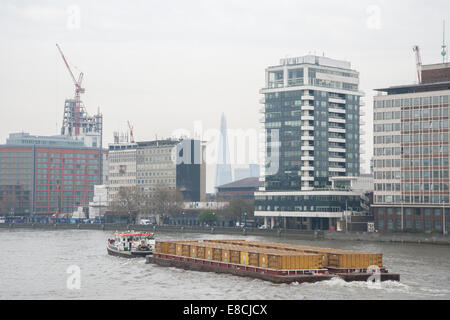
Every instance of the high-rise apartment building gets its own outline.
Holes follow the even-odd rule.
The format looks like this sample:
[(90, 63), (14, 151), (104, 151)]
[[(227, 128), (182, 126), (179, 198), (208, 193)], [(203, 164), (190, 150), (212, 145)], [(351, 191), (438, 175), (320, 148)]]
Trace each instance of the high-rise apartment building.
[(381, 231), (402, 230), (433, 231), (443, 231), (444, 225), (448, 231), (450, 218), (449, 187), (449, 116), (450, 80), (450, 64), (424, 65), (422, 69), (422, 83), (415, 85), (407, 85), (378, 89), (379, 95), (374, 97), (374, 156), (373, 160), (375, 189), (374, 194), (374, 213), (376, 221), (376, 228)]
[(360, 100), (363, 94), (359, 89), (359, 73), (352, 69), (349, 62), (311, 55), (295, 58), (281, 59), (280, 64), (266, 68), (266, 86), (260, 91), (264, 96), (263, 120), (266, 137), (266, 167), (264, 171), (265, 184), (263, 190), (255, 193), (255, 215), (267, 217), (288, 217), (293, 225), (302, 225), (301, 228), (326, 228), (336, 224), (336, 219), (340, 218), (344, 210), (360, 210), (359, 193), (324, 190), (331, 187), (330, 176), (358, 176), (360, 172), (360, 137), (361, 133), (360, 108), (363, 104)]

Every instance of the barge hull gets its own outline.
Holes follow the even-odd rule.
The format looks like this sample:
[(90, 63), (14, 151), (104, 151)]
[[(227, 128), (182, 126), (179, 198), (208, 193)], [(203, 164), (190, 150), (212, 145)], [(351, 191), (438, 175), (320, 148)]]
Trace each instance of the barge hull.
[[(325, 280), (329, 280), (336, 277), (340, 278), (346, 281), (367, 281), (371, 275), (367, 273), (324, 273), (304, 274), (282, 271), (276, 272), (259, 268), (255, 268), (248, 266), (244, 266), (233, 264), (222, 263), (214, 261), (203, 260), (199, 259), (183, 258), (175, 256), (155, 254), (146, 258), (146, 263), (151, 263), (167, 267), (174, 267), (187, 270), (207, 272), (226, 273), (239, 276), (255, 278), (268, 281), (275, 283), (290, 283), (294, 282), (301, 283), (311, 283)], [(380, 281), (400, 281), (399, 274), (382, 273), (380, 275)]]

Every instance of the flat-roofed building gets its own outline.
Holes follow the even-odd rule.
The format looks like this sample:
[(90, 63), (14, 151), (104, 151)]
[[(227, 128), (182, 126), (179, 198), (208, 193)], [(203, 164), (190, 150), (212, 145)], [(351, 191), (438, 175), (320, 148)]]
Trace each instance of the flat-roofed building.
[(395, 86), (376, 90), (380, 93), (374, 97), (374, 211), (376, 222), (375, 228), (381, 231), (410, 230), (432, 232), (442, 232), (444, 227), (448, 230), (450, 209), (449, 196), (449, 108), (450, 86), (450, 64), (422, 66), (422, 84)]

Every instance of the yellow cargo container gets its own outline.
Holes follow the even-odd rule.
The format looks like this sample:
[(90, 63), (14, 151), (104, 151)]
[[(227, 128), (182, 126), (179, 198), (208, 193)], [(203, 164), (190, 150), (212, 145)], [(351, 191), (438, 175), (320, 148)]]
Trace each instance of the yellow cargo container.
[(230, 250), (230, 263), (236, 264), (240, 264), (240, 251), (234, 250)]
[(218, 261), (222, 261), (222, 249), (218, 248), (213, 248), (213, 260)]
[(197, 246), (197, 253), (196, 257), (200, 259), (205, 259), (205, 247), (201, 246)]
[(193, 246), (190, 246), (190, 256), (193, 258), (197, 258), (197, 247), (195, 245), (191, 245)]
[(182, 244), (178, 244), (177, 242), (176, 247), (176, 255), (181, 256), (182, 254)]
[(205, 249), (205, 259), (210, 260), (212, 260), (213, 256), (213, 249), (208, 247), (207, 247)]
[(186, 244), (182, 244), (182, 256), (187, 257), (191, 256), (190, 255), (190, 245)]
[(225, 249), (220, 250), (222, 251), (222, 262), (226, 263), (230, 263), (230, 251)]
[(240, 264), (245, 265), (249, 265), (249, 253), (247, 252), (242, 252), (241, 250), (240, 255)]
[(259, 256), (259, 267), (264, 268), (268, 268), (268, 257), (266, 253), (260, 253)]
[(257, 267), (259, 266), (259, 253), (255, 252), (249, 252), (249, 265)]
[(168, 247), (167, 253), (170, 254), (175, 255), (176, 253), (176, 243), (170, 243), (169, 242)]

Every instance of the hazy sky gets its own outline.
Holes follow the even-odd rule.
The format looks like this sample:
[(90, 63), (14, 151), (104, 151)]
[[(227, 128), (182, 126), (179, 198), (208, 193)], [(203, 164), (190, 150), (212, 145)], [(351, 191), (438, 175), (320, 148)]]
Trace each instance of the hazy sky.
[[(264, 85), (264, 71), (267, 66), (278, 64), (280, 58), (315, 54), (350, 61), (354, 70), (360, 71), (360, 89), (366, 93), (365, 102), (365, 170), (372, 153), (372, 89), (416, 82), (415, 57), (411, 46), (420, 45), (424, 65), (441, 62), (442, 20), (450, 24), (450, 1), (440, 1), (260, 1), (194, 1), (21, 1), (1, 0), (0, 6), (0, 143), (4, 143), (8, 133), (22, 131), (37, 135), (59, 134), (62, 121), (64, 99), (73, 97), (74, 87), (55, 45), (59, 43), (72, 66), (84, 72), (86, 93), (81, 97), (91, 115), (100, 107), (104, 117), (104, 144), (113, 142), (113, 131), (127, 130), (127, 120), (132, 121), (136, 140), (147, 140), (169, 136), (178, 129), (194, 130), (194, 122), (200, 121), (203, 130), (219, 129), (221, 113), (225, 113), (229, 129), (258, 130), (262, 95), (258, 92)], [(208, 192), (212, 188), (215, 170), (210, 168), (208, 172)]]

